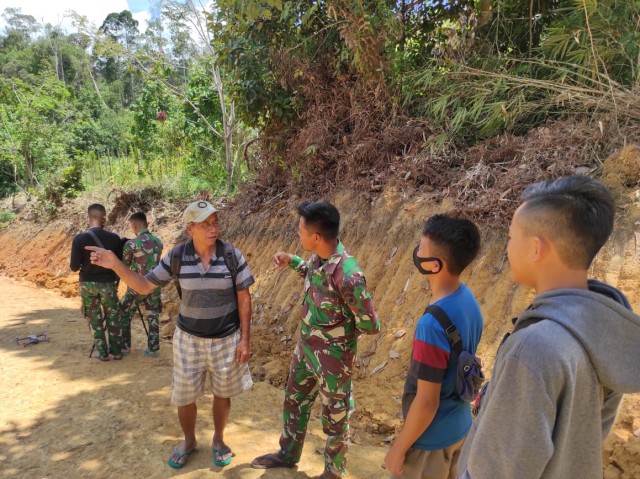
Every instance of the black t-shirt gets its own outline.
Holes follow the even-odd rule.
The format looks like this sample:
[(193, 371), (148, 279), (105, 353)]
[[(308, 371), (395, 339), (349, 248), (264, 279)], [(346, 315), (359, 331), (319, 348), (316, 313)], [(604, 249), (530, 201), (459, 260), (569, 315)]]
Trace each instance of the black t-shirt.
[[(98, 246), (93, 238), (86, 232), (78, 234), (73, 240), (71, 253), (70, 268), (73, 272), (80, 270), (79, 278), (81, 282), (115, 282), (119, 278), (113, 270), (107, 269), (94, 265), (90, 262), (90, 251), (86, 250), (84, 246)], [(123, 243), (121, 239), (117, 234), (109, 232), (99, 227), (90, 228), (100, 240), (106, 249), (113, 251), (118, 258), (122, 258)]]

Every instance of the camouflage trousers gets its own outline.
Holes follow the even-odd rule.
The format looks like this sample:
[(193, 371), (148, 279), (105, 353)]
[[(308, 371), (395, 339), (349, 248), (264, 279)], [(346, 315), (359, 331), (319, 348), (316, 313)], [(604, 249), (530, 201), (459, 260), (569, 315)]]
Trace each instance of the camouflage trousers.
[(326, 345), (322, 348), (314, 348), (301, 339), (297, 345), (291, 362), (285, 392), (283, 411), (283, 430), (280, 440), (281, 453), (286, 461), (296, 463), (300, 460), (311, 410), (316, 397), (320, 394), (322, 405), (322, 422), (323, 430), (328, 437), (324, 452), (325, 468), (334, 474), (345, 475), (346, 470), (349, 435), (349, 419), (354, 410), (354, 403), (352, 393), (352, 372), (355, 350), (339, 345)]
[(131, 323), (133, 315), (137, 312), (139, 305), (143, 304), (145, 308), (148, 326), (147, 350), (151, 352), (159, 351), (159, 317), (162, 307), (160, 288), (157, 288), (147, 295), (142, 295), (137, 293), (129, 287), (120, 301), (120, 305), (122, 317), (123, 343), (127, 348), (131, 348)]
[[(80, 282), (80, 294), (82, 302), (82, 313), (87, 319), (91, 328), (96, 349), (99, 355), (105, 357), (110, 353), (114, 355), (121, 355), (121, 343), (122, 331), (120, 325), (120, 313), (117, 295), (117, 287), (115, 282)], [(105, 335), (105, 325), (108, 333), (108, 344)]]

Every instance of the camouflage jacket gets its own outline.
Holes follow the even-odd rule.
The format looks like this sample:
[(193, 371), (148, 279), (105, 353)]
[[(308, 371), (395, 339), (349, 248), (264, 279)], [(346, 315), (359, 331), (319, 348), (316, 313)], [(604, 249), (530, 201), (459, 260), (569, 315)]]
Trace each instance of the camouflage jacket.
[(141, 275), (145, 275), (151, 271), (157, 265), (160, 260), (163, 248), (162, 241), (150, 233), (147, 229), (142, 229), (136, 238), (127, 241), (124, 246), (123, 253), (123, 263), (133, 271), (140, 273)]
[(370, 294), (366, 291), (366, 280), (355, 258), (348, 253), (339, 240), (336, 249), (330, 258), (324, 262), (314, 253), (307, 262), (294, 255), (289, 266), (304, 277), (303, 319), (301, 326), (301, 335), (306, 342), (338, 344), (351, 343), (355, 346), (355, 341), (360, 333), (375, 334), (379, 332), (380, 326)]

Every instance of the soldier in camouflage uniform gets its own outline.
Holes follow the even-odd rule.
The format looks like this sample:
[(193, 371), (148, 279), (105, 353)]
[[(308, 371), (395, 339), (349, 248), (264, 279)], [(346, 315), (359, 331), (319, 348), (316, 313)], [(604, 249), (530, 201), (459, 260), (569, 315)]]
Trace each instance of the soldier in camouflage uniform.
[[(122, 242), (119, 236), (103, 229), (106, 219), (106, 211), (103, 205), (97, 204), (91, 204), (88, 209), (89, 230), (79, 234), (73, 239), (71, 253), (70, 268), (73, 272), (79, 270), (80, 288), (80, 293), (82, 304), (82, 313), (88, 320), (94, 339), (94, 344), (98, 354), (97, 358), (103, 361), (109, 360), (109, 352), (114, 360), (121, 359), (121, 341), (122, 331), (120, 327), (120, 322), (117, 289), (118, 276), (112, 271), (92, 264), (90, 260), (90, 252), (85, 250), (85, 246), (102, 246), (114, 252), (118, 257), (122, 257)], [(108, 333), (108, 343), (105, 335), (105, 325)]]
[(365, 278), (354, 257), (349, 254), (337, 237), (339, 226), (339, 211), (327, 202), (302, 203), (297, 210), (300, 215), (299, 236), (304, 249), (313, 253), (308, 262), (295, 255), (279, 252), (273, 258), (276, 267), (288, 265), (304, 278), (303, 318), (300, 327), (301, 334), (291, 361), (283, 409), (283, 429), (280, 439), (280, 451), (255, 458), (251, 467), (262, 469), (281, 467), (294, 467), (300, 460), (312, 405), (319, 393), (322, 401), (322, 426), (328, 437), (324, 453), (325, 469), (320, 477), (324, 479), (338, 478), (345, 475), (349, 435), (349, 419), (354, 409), (352, 390), (352, 370), (360, 334), (378, 334), (380, 326), (370, 295), (367, 291)]
[[(147, 355), (155, 357), (159, 349), (159, 317), (162, 305), (160, 287), (145, 295), (139, 294), (129, 287), (120, 302), (122, 318), (123, 340), (123, 352), (126, 354), (130, 352), (131, 344), (131, 320), (140, 304), (144, 304), (147, 316), (149, 336), (148, 335), (147, 349), (143, 352)], [(136, 234), (135, 238), (126, 242), (124, 246), (122, 262), (131, 270), (140, 274), (145, 275), (154, 269), (160, 260), (163, 248), (162, 241), (148, 231), (148, 223), (145, 213), (138, 212), (131, 215), (129, 220), (132, 231)]]

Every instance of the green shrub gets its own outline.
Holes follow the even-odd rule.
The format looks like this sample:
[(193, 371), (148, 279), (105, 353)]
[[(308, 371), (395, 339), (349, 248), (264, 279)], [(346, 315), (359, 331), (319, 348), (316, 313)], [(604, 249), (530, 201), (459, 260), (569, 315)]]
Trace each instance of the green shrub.
[(48, 213), (53, 214), (63, 205), (65, 201), (77, 197), (79, 193), (84, 190), (82, 179), (82, 172), (79, 162), (64, 168), (58, 172), (55, 178), (52, 176), (41, 191), (37, 195), (39, 205)]
[(9, 222), (10, 222), (16, 218), (16, 216), (13, 212), (5, 210), (0, 210), (0, 228), (7, 226)]

